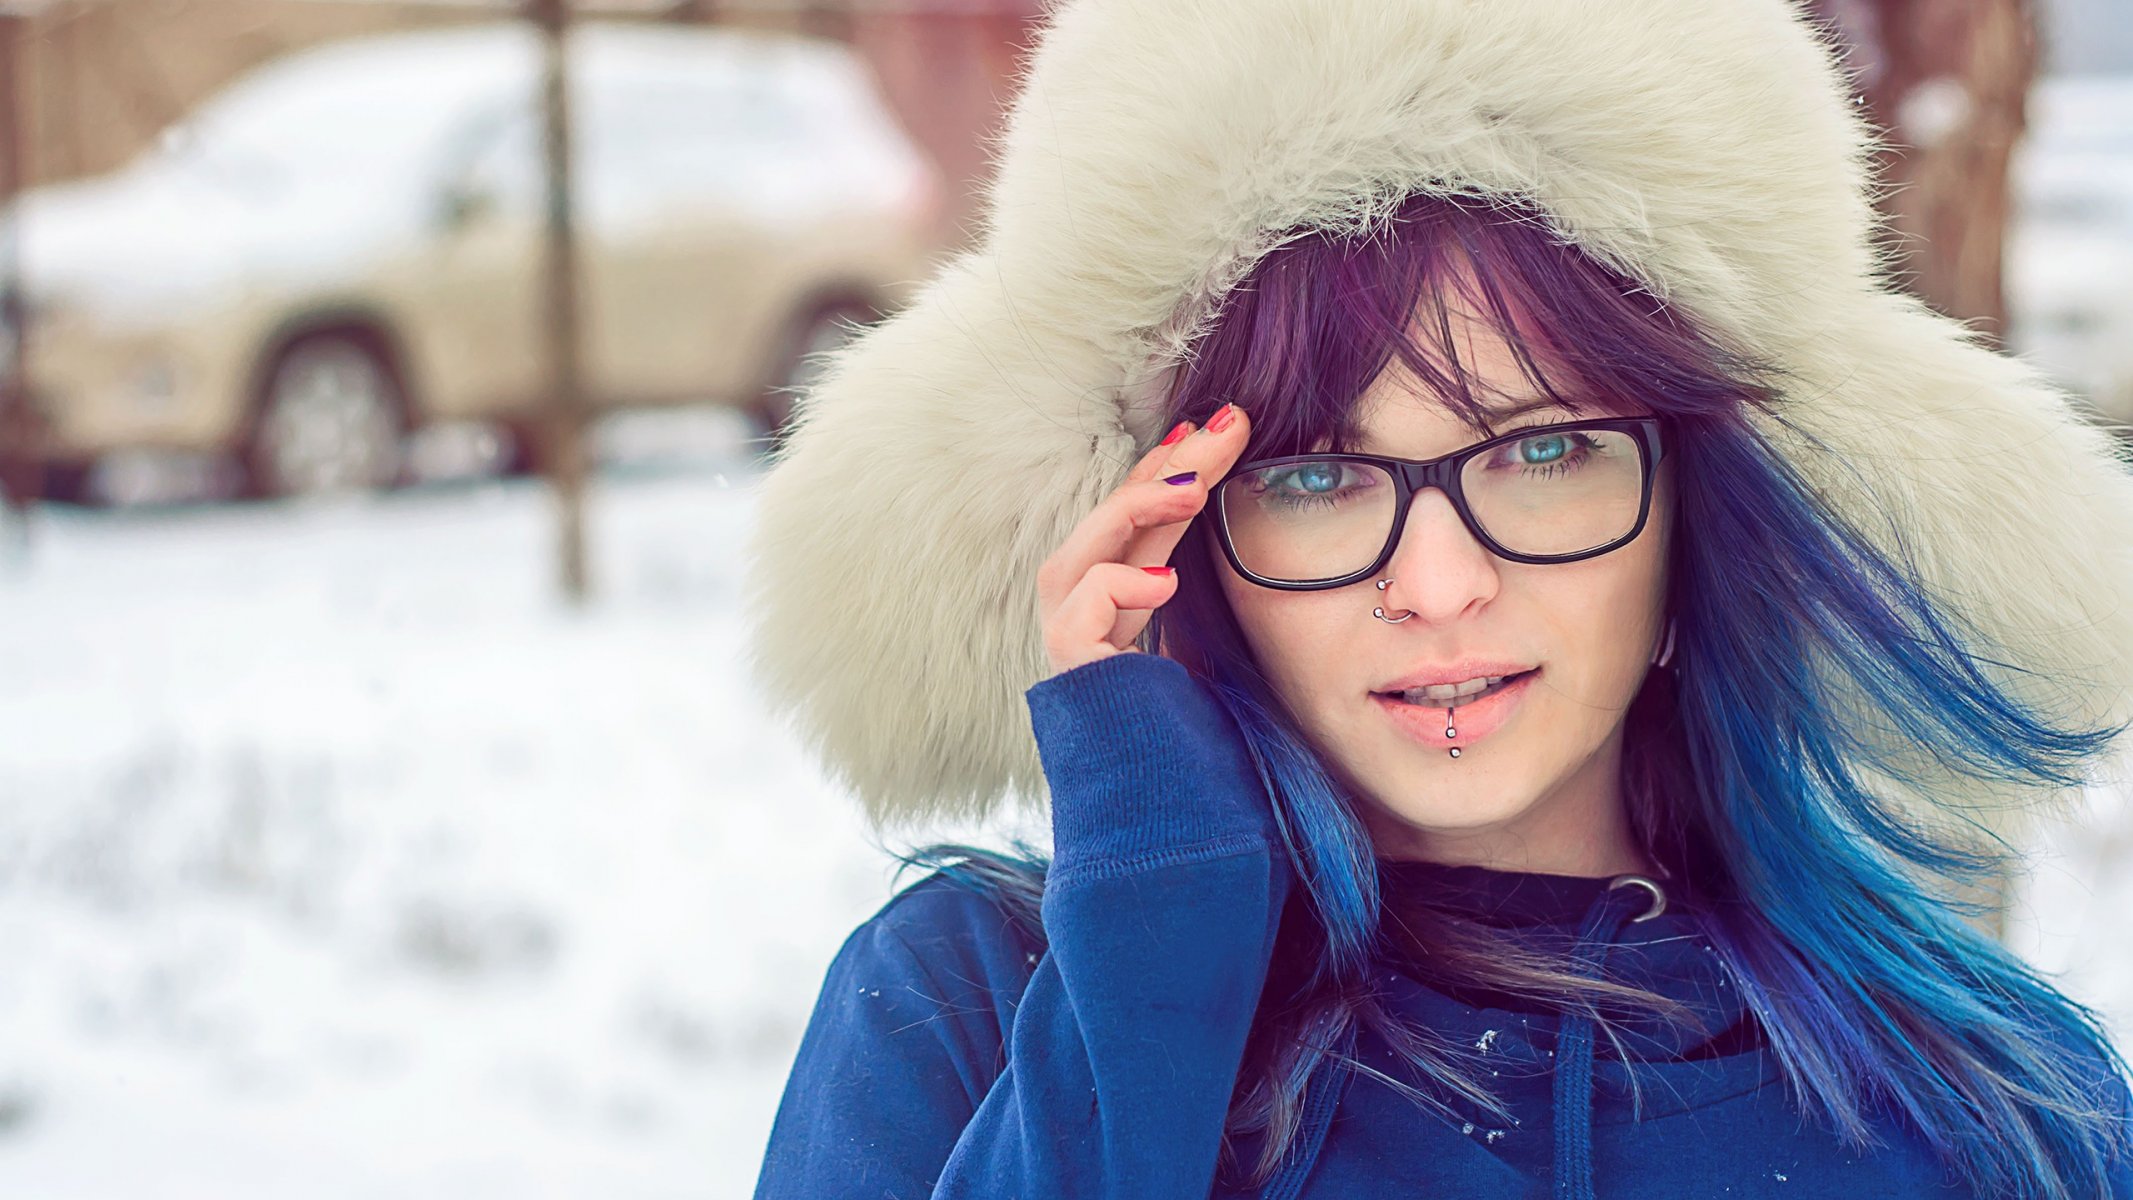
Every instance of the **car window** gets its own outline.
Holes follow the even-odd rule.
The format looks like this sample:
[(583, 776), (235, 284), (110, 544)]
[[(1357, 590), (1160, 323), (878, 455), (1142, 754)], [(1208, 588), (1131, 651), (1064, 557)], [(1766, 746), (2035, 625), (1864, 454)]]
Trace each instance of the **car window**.
[(190, 119), (164, 133), (157, 155), (165, 163), (247, 183), (333, 187), (385, 185), (428, 168), (451, 129), (510, 73), (513, 64), (493, 46), (477, 43), (456, 49), (451, 46), (388, 50), (359, 47), (315, 52), (281, 60), (240, 79), (210, 100)]
[(444, 172), (448, 188), (478, 198), (498, 214), (525, 217), (539, 212), (544, 191), (541, 128), (530, 102), (492, 108), (461, 133), (456, 153), (457, 163)]
[(761, 190), (763, 176), (806, 144), (803, 115), (781, 97), (748, 79), (707, 82), (647, 82), (590, 90), (581, 130), (582, 200), (593, 220), (622, 223), (651, 219), (674, 207), (745, 199)]
[[(671, 59), (650, 55), (589, 56), (574, 76), (572, 93), (578, 206), (581, 218), (595, 231), (658, 222), (675, 213), (744, 208), (775, 218), (790, 218), (839, 198), (848, 201), (901, 182), (917, 159), (857, 62), (796, 53), (791, 61), (751, 62), (725, 55)], [(543, 202), (543, 144), (535, 93), (530, 91), (511, 103), (494, 104), (452, 136), (439, 176), (445, 189), (479, 197), (491, 211), (523, 217), (537, 217)]]

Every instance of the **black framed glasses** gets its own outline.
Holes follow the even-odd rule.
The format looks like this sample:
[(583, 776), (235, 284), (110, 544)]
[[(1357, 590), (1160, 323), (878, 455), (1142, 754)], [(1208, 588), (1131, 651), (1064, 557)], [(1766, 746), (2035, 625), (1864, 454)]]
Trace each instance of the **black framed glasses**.
[(1343, 587), (1384, 570), (1398, 543), (1414, 496), (1424, 488), (1441, 488), (1473, 537), (1500, 558), (1522, 563), (1565, 563), (1602, 555), (1633, 541), (1647, 522), (1657, 464), (1663, 455), (1662, 417), (1595, 418), (1520, 428), (1438, 458), (1420, 461), (1353, 453), (1313, 453), (1252, 460), (1237, 465), (1212, 489), (1215, 524), (1224, 554), (1238, 574), (1262, 586), (1290, 591)]

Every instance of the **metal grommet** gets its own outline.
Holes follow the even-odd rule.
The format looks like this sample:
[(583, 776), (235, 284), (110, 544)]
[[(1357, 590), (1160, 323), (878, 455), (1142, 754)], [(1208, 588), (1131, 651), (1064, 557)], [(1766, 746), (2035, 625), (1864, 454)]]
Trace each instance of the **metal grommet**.
[(1640, 885), (1650, 892), (1653, 902), (1651, 907), (1644, 913), (1632, 919), (1632, 923), (1639, 923), (1653, 918), (1661, 914), (1666, 908), (1667, 898), (1659, 883), (1642, 875), (1625, 874), (1615, 878), (1608, 886), (1609, 891), (1627, 885)]

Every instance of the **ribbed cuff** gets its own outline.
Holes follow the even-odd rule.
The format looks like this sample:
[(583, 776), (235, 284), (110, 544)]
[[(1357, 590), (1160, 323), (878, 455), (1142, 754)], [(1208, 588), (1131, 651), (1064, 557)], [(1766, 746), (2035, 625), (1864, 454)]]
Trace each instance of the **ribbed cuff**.
[(1131, 652), (1108, 657), (1044, 679), (1024, 692), (1051, 793), (1054, 874), (1224, 853), (1272, 844), (1274, 829), (1266, 792), (1236, 726), (1208, 686), (1175, 661), (1152, 654)]

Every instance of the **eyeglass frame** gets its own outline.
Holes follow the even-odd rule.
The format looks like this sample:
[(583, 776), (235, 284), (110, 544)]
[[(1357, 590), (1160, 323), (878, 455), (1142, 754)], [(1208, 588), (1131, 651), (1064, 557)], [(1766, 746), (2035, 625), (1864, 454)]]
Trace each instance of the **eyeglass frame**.
[[(1635, 540), (1647, 524), (1658, 467), (1665, 455), (1664, 417), (1650, 415), (1618, 418), (1592, 418), (1521, 427), (1436, 458), (1420, 460), (1347, 452), (1308, 453), (1256, 459), (1238, 465), (1215, 483), (1208, 494), (1214, 499), (1216, 538), (1231, 567), (1250, 583), (1286, 592), (1324, 590), (1351, 585), (1384, 569), (1397, 548), (1415, 495), (1432, 486), (1444, 492), (1465, 528), (1491, 553), (1508, 561), (1529, 564), (1553, 564), (1580, 561), (1615, 551)], [(1633, 433), (1639, 453), (1642, 478), (1638, 515), (1632, 528), (1625, 535), (1601, 546), (1560, 555), (1530, 555), (1508, 550), (1487, 533), (1472, 513), (1460, 477), (1468, 461), (1505, 444), (1552, 433), (1588, 429), (1603, 429)], [(1275, 466), (1306, 462), (1350, 462), (1377, 466), (1390, 475), (1397, 490), (1393, 523), (1384, 547), (1369, 567), (1328, 580), (1288, 581), (1263, 578), (1243, 566), (1232, 540), (1221, 496), (1224, 485), (1238, 476)]]

